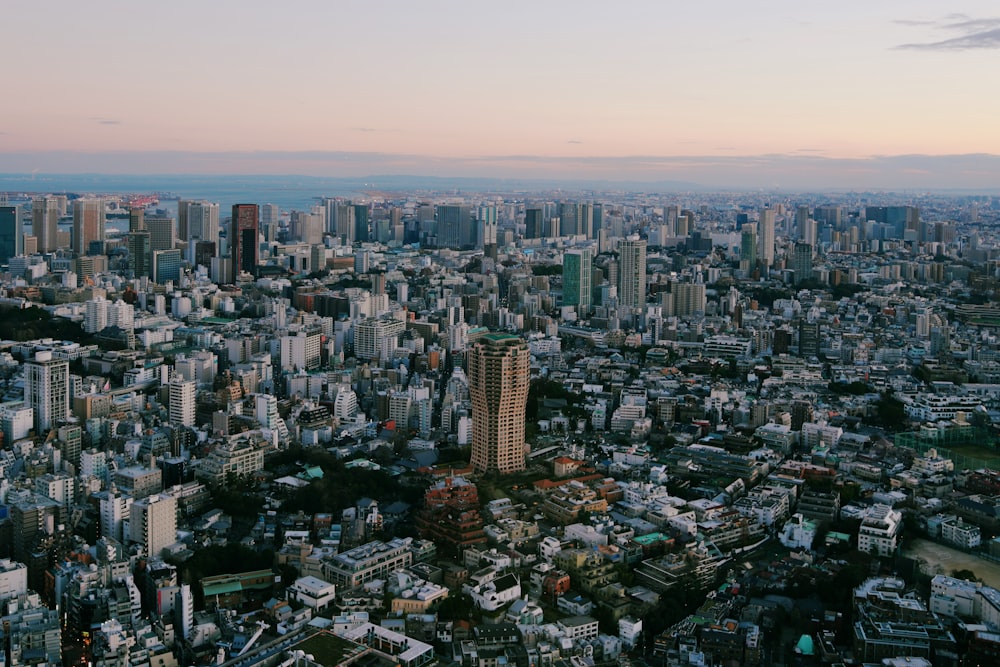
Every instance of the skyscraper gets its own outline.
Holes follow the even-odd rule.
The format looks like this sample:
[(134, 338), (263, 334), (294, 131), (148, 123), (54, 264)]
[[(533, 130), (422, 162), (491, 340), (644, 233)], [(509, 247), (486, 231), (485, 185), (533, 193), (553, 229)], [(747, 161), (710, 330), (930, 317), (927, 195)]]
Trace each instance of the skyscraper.
[(750, 274), (756, 267), (758, 259), (758, 240), (756, 227), (751, 223), (744, 223), (741, 229), (741, 240), (740, 269)]
[(73, 200), (73, 251), (78, 255), (86, 254), (92, 241), (105, 241), (105, 204), (103, 199), (97, 198)]
[(134, 277), (138, 278), (151, 275), (151, 264), (152, 258), (150, 232), (144, 229), (133, 231), (128, 235), (128, 256), (129, 268)]
[(0, 262), (6, 262), (9, 258), (23, 253), (23, 224), (19, 207), (14, 205), (0, 205)]
[(563, 306), (575, 306), (578, 315), (586, 315), (590, 311), (592, 295), (591, 283), (592, 277), (592, 261), (591, 252), (589, 248), (567, 251), (563, 256)]
[(535, 239), (544, 238), (545, 234), (545, 225), (542, 208), (531, 207), (526, 209), (525, 214), (525, 238), (530, 239)]
[(232, 273), (230, 277), (230, 282), (235, 284), (241, 272), (246, 272), (256, 277), (259, 250), (258, 239), (258, 206), (254, 204), (234, 204), (232, 210), (232, 217), (229, 235), (229, 243), (232, 262)]
[(219, 218), (219, 204), (203, 201), (186, 202), (186, 218), (184, 226), (180, 226), (180, 214), (178, 218), (178, 235), (180, 240), (188, 242), (193, 246), (197, 241), (206, 241), (218, 244), (220, 231)]
[(767, 271), (773, 266), (775, 255), (775, 233), (776, 211), (775, 209), (766, 208), (761, 210), (760, 214), (758, 236), (759, 242), (758, 251), (760, 262)]
[(370, 240), (370, 231), (369, 210), (368, 205), (363, 204), (353, 205), (354, 211), (354, 235), (353, 237), (355, 242), (366, 242)]
[(69, 414), (69, 363), (65, 360), (53, 359), (52, 350), (37, 351), (33, 360), (25, 362), (24, 396), (26, 404), (34, 410), (35, 428), (38, 435), (42, 434), (55, 426), (59, 420), (65, 419)]
[(60, 214), (58, 197), (43, 196), (33, 199), (32, 206), (32, 233), (37, 238), (38, 251), (43, 253), (55, 251), (58, 247), (57, 237), (58, 233), (58, 222)]
[(642, 308), (646, 301), (646, 241), (633, 236), (621, 241), (619, 246), (620, 260), (620, 271), (618, 281), (618, 289), (621, 305), (633, 308)]
[(145, 219), (146, 228), (150, 235), (150, 244), (151, 252), (162, 250), (169, 250), (174, 248), (177, 237), (177, 229), (176, 220), (171, 217), (157, 215), (159, 216), (146, 216)]
[(482, 336), (468, 353), (468, 366), (469, 390), (472, 403), (472, 448), (471, 463), (478, 472), (509, 473), (525, 469), (525, 414), (530, 378), (530, 356), (527, 344), (517, 336), (500, 333), (489, 333)]
[(797, 284), (813, 278), (813, 269), (812, 264), (813, 246), (807, 243), (799, 242), (794, 245), (793, 266), (795, 277), (795, 283)]
[(129, 232), (143, 231), (146, 230), (144, 214), (144, 209), (140, 207), (132, 207), (129, 211)]
[(475, 246), (476, 240), (475, 228), (473, 224), (471, 207), (467, 205), (439, 205), (437, 209), (437, 243), (438, 247), (461, 248), (471, 248)]

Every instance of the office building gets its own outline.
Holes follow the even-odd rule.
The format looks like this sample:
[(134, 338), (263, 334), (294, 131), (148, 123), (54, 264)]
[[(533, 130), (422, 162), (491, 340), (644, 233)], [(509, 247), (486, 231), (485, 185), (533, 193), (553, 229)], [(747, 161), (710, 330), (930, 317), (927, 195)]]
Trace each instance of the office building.
[(86, 198), (73, 201), (73, 251), (78, 255), (87, 254), (91, 243), (96, 241), (103, 243), (105, 239), (105, 203), (103, 199), (97, 198)]
[(546, 226), (542, 208), (527, 208), (525, 212), (525, 233), (524, 237), (527, 239), (540, 239), (545, 237)]
[(177, 282), (180, 278), (182, 263), (182, 255), (180, 249), (172, 249), (168, 250), (157, 250), (152, 252), (152, 260), (151, 269), (153, 280), (159, 284), (163, 284), (169, 281)]
[(0, 210), (0, 263), (5, 263), (13, 256), (24, 254), (24, 234), (20, 208), (14, 205), (1, 205)]
[(475, 227), (473, 223), (471, 206), (466, 205), (439, 205), (437, 209), (436, 217), (437, 221), (437, 246), (441, 247), (470, 249), (476, 246), (476, 238)]
[(775, 252), (775, 239), (776, 209), (766, 208), (761, 210), (760, 215), (758, 234), (759, 240), (758, 253), (761, 265), (765, 270), (769, 270), (774, 264)]
[(353, 205), (354, 213), (354, 233), (353, 238), (354, 242), (367, 242), (371, 240), (370, 235), (370, 230), (369, 209), (368, 205), (362, 204)]
[(25, 369), (24, 392), (26, 406), (33, 408), (36, 433), (40, 435), (52, 428), (61, 420), (66, 419), (69, 415), (69, 361), (53, 358), (52, 350), (37, 351), (34, 358), (24, 364)]
[(176, 226), (176, 219), (166, 216), (146, 216), (145, 219), (146, 228), (150, 235), (150, 246), (151, 252), (155, 252), (159, 250), (169, 250), (174, 248), (177, 239)]
[(218, 244), (220, 231), (219, 216), (219, 204), (203, 201), (189, 201), (179, 203), (178, 224), (178, 238), (194, 246), (199, 240)]
[(477, 471), (507, 473), (523, 470), (525, 466), (525, 411), (530, 380), (530, 357), (527, 344), (517, 336), (500, 333), (490, 333), (483, 335), (468, 352), (469, 391), (472, 404), (472, 464)]
[(619, 264), (618, 291), (621, 305), (631, 308), (642, 308), (646, 301), (646, 241), (634, 236), (621, 241), (619, 245)]
[(232, 215), (229, 236), (230, 255), (232, 259), (231, 273), (229, 283), (236, 283), (240, 274), (246, 272), (252, 276), (256, 276), (258, 261), (259, 246), (258, 241), (258, 206), (254, 204), (235, 204), (232, 208)]
[(592, 289), (592, 251), (588, 248), (568, 251), (563, 256), (563, 305), (576, 307), (578, 315), (586, 316), (591, 309)]
[(812, 256), (813, 252), (813, 248), (809, 243), (797, 242), (794, 247), (792, 267), (794, 271), (796, 285), (797, 284), (813, 278)]
[(165, 548), (176, 542), (176, 498), (168, 494), (156, 494), (133, 502), (130, 509), (129, 529), (131, 542), (140, 543), (146, 556), (159, 556)]
[(150, 276), (152, 260), (150, 231), (143, 229), (135, 231), (129, 233), (127, 242), (128, 248), (128, 257), (129, 269), (133, 276), (137, 278)]
[(60, 216), (60, 206), (58, 198), (50, 196), (35, 197), (32, 202), (32, 234), (37, 238), (38, 251), (44, 253), (55, 251), (58, 247), (58, 223)]
[(144, 212), (144, 209), (140, 207), (132, 207), (129, 211), (129, 232), (146, 231)]
[(740, 270), (749, 273), (756, 269), (758, 258), (758, 251), (757, 228), (751, 223), (745, 223), (741, 230), (741, 239)]

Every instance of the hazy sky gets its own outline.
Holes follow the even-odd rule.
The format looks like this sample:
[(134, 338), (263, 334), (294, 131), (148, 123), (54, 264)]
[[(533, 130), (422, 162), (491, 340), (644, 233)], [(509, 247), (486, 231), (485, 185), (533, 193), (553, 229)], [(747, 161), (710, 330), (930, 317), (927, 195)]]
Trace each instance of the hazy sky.
[[(0, 139), (0, 169), (7, 171), (60, 170), (56, 152), (284, 152), (381, 153), (409, 157), (384, 169), (416, 173), (422, 156), (488, 172), (498, 156), (507, 169), (515, 156), (537, 166), (589, 158), (794, 155), (852, 159), (907, 154), (1000, 153), (1000, 88), (995, 81), (1000, 55), (1000, 7), (996, 2), (923, 0), (761, 1), (479, 1), (173, 0), (166, 2), (5, 0), (0, 62), (5, 63)], [(271, 160), (260, 153), (242, 159), (204, 162), (204, 170), (325, 173), (327, 161)], [(649, 165), (651, 178), (684, 178), (684, 160)], [(167, 157), (150, 166), (152, 172), (192, 169)], [(594, 174), (612, 175), (606, 160), (594, 160)]]

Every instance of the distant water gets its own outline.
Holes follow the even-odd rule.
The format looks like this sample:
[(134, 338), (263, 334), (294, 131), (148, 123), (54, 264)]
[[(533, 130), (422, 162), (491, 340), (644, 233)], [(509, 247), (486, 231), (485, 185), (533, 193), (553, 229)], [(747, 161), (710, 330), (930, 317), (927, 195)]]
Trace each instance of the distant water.
[[(308, 210), (323, 197), (344, 197), (360, 199), (364, 197), (365, 183), (359, 180), (285, 176), (143, 176), (84, 174), (74, 175), (46, 175), (0, 174), (0, 192), (22, 193), (125, 194), (139, 194), (160, 193), (185, 199), (206, 200), (219, 203), (223, 218), (234, 203), (276, 204), (282, 210)], [(163, 199), (159, 207), (176, 210), (176, 203)]]

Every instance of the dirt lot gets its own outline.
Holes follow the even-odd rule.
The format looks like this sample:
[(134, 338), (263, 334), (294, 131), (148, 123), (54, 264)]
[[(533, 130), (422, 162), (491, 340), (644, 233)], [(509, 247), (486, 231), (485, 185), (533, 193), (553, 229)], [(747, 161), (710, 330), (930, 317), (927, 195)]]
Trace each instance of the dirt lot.
[(904, 555), (924, 562), (920, 569), (928, 575), (940, 574), (950, 575), (951, 571), (967, 569), (971, 571), (986, 584), (995, 588), (1000, 588), (1000, 563), (984, 560), (977, 557), (931, 541), (918, 539), (905, 551)]

